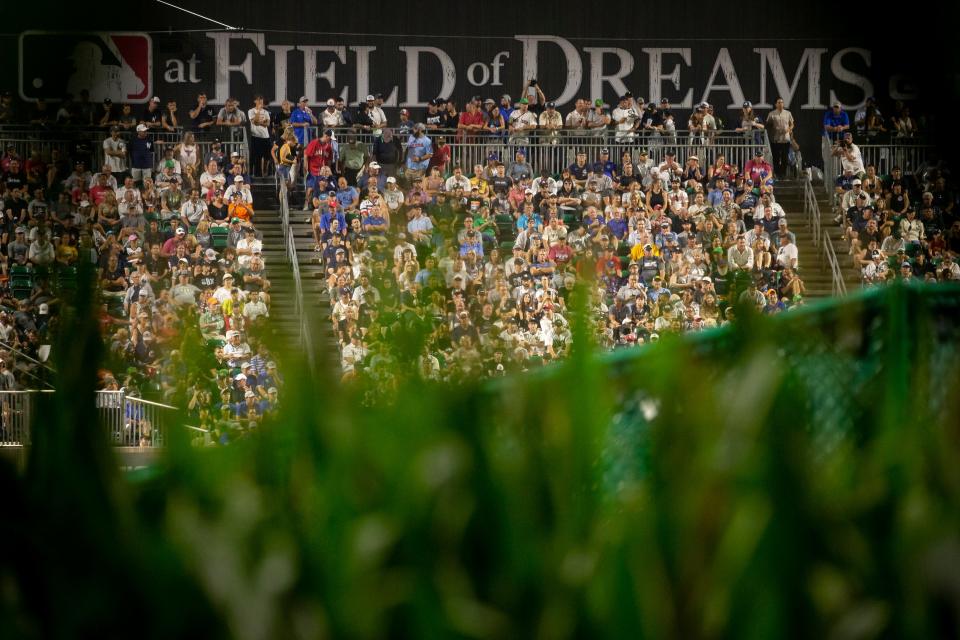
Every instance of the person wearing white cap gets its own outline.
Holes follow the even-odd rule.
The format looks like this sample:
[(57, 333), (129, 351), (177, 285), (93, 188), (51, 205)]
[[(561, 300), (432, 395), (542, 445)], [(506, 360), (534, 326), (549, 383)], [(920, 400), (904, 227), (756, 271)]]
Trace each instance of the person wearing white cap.
[(374, 95), (367, 95), (366, 100), (368, 107), (368, 115), (372, 122), (372, 131), (374, 135), (379, 135), (383, 128), (387, 126), (387, 119), (385, 114)]
[(140, 124), (150, 129), (160, 129), (162, 126), (162, 112), (160, 108), (160, 97), (154, 96), (147, 104), (146, 110), (143, 112), (143, 116), (139, 120)]
[(326, 107), (320, 116), (323, 128), (333, 128), (344, 127), (345, 123), (342, 112), (336, 109), (336, 100), (330, 97), (326, 102)]
[(154, 164), (154, 153), (155, 149), (153, 139), (148, 136), (148, 128), (143, 124), (139, 124), (136, 129), (138, 134), (131, 141), (129, 145), (131, 160), (131, 176), (137, 181), (141, 181), (145, 178), (151, 178)]
[(242, 175), (235, 175), (231, 180), (232, 184), (227, 187), (224, 193), (224, 200), (228, 202), (233, 202), (233, 196), (240, 193), (243, 202), (253, 206), (253, 195), (250, 185), (245, 182)]
[[(228, 332), (227, 341), (223, 348), (223, 352), (227, 359), (230, 367), (237, 367), (250, 357), (251, 351), (250, 346), (241, 340), (241, 336), (239, 331)], [(244, 375), (244, 381), (246, 381), (246, 376)]]

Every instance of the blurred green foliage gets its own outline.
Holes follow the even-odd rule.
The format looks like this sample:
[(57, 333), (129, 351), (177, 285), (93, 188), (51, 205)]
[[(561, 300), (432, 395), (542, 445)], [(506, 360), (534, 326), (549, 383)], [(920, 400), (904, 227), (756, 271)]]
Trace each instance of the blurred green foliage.
[(58, 395), (37, 422), (28, 466), (22, 474), (0, 462), (4, 499), (0, 530), (0, 637), (35, 638), (173, 637), (292, 638), (956, 638), (960, 632), (960, 368), (957, 314), (960, 292), (956, 288), (912, 289), (897, 286), (769, 319), (745, 317), (737, 326), (601, 358), (580, 346), (566, 363), (536, 374), (480, 386), (402, 382), (387, 402), (374, 402), (363, 386), (341, 387), (329, 375), (290, 367), (280, 419), (226, 448), (193, 449), (185, 432), (176, 431), (157, 470), (134, 482), (120, 472), (95, 419), (91, 394), (99, 350), (91, 309), (77, 308), (70, 343), (58, 349), (74, 366), (59, 366)]

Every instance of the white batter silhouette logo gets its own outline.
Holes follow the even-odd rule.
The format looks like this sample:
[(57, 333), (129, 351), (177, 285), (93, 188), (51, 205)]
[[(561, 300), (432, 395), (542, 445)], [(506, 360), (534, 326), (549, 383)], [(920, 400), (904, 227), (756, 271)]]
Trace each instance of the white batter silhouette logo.
[(149, 99), (152, 89), (152, 54), (150, 36), (143, 33), (113, 33), (55, 34), (47, 32), (27, 32), (20, 36), (20, 95), (26, 100), (34, 100), (38, 97), (59, 98), (66, 94), (77, 96), (83, 88), (89, 90), (91, 100), (99, 102), (107, 98), (119, 103), (143, 103)]

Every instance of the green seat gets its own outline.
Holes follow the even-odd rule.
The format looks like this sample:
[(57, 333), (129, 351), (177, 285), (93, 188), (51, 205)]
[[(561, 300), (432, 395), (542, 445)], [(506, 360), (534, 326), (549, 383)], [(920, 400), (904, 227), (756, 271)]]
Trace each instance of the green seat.
[(506, 240), (500, 242), (500, 248), (502, 253), (506, 252), (508, 254), (512, 252), (513, 244), (514, 246), (514, 241)]
[(223, 227), (210, 227), (211, 241), (211, 246), (215, 249), (224, 249), (227, 245), (228, 228)]

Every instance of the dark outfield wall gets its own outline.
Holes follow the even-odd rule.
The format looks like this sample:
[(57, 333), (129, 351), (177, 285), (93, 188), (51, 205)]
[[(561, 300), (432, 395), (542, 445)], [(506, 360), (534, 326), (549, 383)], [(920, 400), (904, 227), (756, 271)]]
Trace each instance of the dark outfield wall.
[[(655, 14), (629, 7), (575, 15), (556, 10), (539, 17), (527, 6), (518, 18), (479, 9), (473, 18), (458, 11), (419, 15), (412, 6), (382, 8), (375, 18), (358, 13), (332, 19), (317, 15), (313, 4), (294, 3), (277, 12), (254, 6), (238, 11), (211, 2), (199, 7), (190, 8), (244, 31), (215, 31), (217, 26), (157, 4), (141, 14), (115, 14), (93, 21), (90, 14), (22, 18), (21, 29), (0, 37), (3, 58), (19, 64), (0, 67), (0, 87), (16, 91), (24, 101), (57, 97), (93, 85), (93, 97), (141, 103), (156, 95), (188, 107), (202, 90), (217, 104), (232, 96), (249, 106), (254, 93), (262, 93), (271, 105), (306, 94), (313, 104), (338, 94), (354, 105), (368, 93), (384, 93), (388, 107), (422, 109), (429, 98), (453, 96), (459, 103), (473, 95), (496, 97), (505, 92), (517, 100), (525, 79), (535, 78), (565, 114), (578, 96), (612, 102), (627, 89), (649, 101), (668, 97), (685, 125), (686, 110), (703, 99), (717, 106), (719, 114), (731, 123), (742, 101), (750, 100), (762, 116), (781, 95), (799, 122), (798, 134), (805, 149), (816, 149), (822, 112), (836, 98), (852, 112), (873, 94), (889, 109), (895, 99), (922, 106), (951, 86), (950, 57), (939, 71), (930, 70), (930, 51), (873, 37), (866, 24), (852, 30), (821, 7), (812, 6), (795, 15), (773, 13), (749, 22), (727, 14), (705, 14), (694, 3), (673, 3), (675, 15), (687, 9), (696, 19), (678, 22), (653, 20)], [(374, 30), (436, 35), (361, 35)]]

